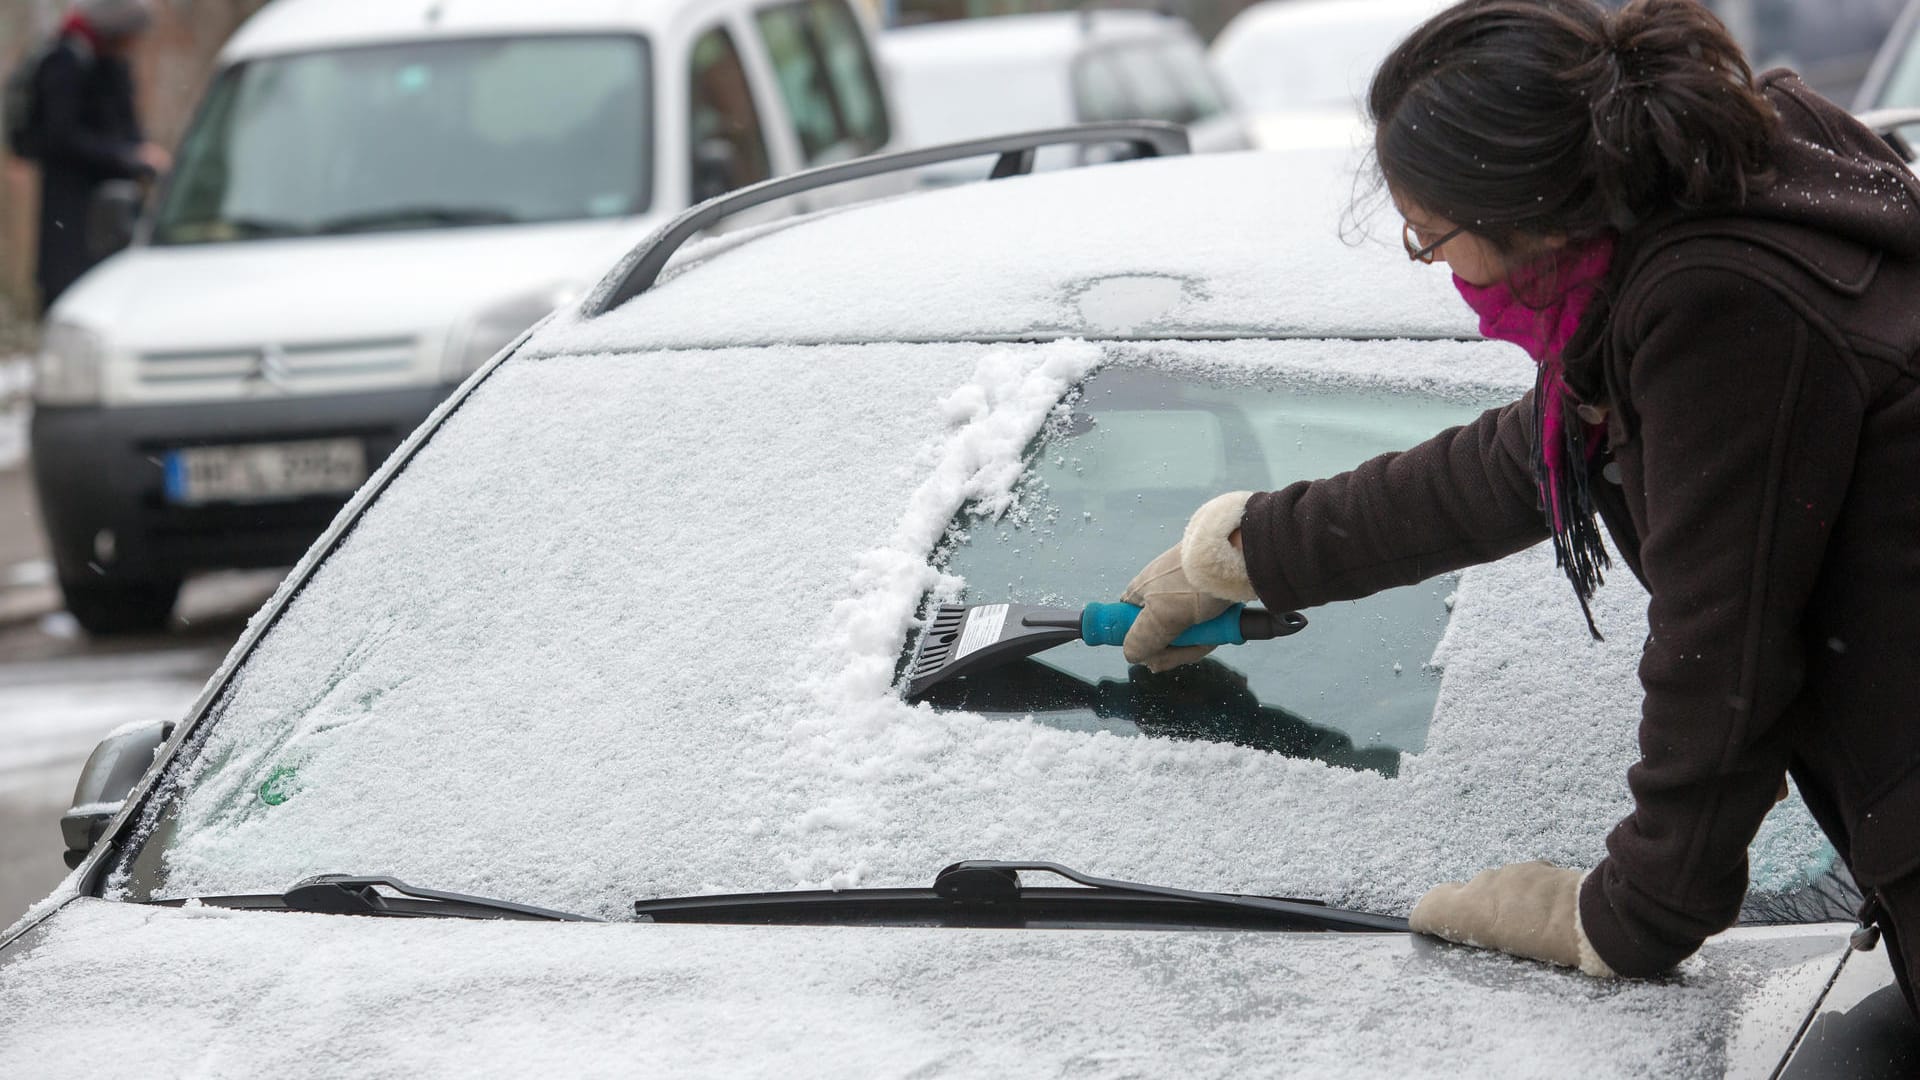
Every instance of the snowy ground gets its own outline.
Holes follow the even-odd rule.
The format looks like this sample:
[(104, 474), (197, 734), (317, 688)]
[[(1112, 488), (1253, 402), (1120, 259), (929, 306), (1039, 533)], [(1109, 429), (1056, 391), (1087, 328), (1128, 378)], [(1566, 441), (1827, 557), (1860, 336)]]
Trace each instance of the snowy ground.
[(0, 357), (0, 469), (10, 468), (19, 464), (25, 454), (28, 410), (27, 399), (31, 376), (30, 361), (25, 357)]
[(103, 735), (124, 723), (183, 717), (223, 650), (205, 645), (142, 654), (86, 656), (0, 665), (0, 820), (8, 826), (0, 829), (0, 926), (6, 926), (65, 875), (58, 819), (69, 803), (78, 773), (88, 753)]

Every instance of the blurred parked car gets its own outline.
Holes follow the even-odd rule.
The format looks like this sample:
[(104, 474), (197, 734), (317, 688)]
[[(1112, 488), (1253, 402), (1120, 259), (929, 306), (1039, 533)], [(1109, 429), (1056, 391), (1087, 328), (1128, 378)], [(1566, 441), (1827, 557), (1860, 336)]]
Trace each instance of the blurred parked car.
[[(184, 574), (207, 568), (282, 565), (296, 559), (376, 465), (460, 381), (542, 314), (566, 301), (663, 218), (693, 202), (767, 177), (887, 148), (895, 141), (889, 106), (870, 54), (870, 30), (845, 0), (462, 0), (275, 0), (231, 39), (144, 237), (84, 279), (51, 310), (38, 370), (31, 453), (50, 546), (70, 612), (94, 634), (163, 626)], [(900, 189), (883, 181), (801, 203)]]
[[(1623, 576), (1599, 594), (1595, 643), (1544, 548), (1353, 603), (1316, 607), (1306, 630), (1160, 676), (1081, 644), (952, 680), (910, 703), (901, 679), (929, 606), (940, 602), (1077, 604), (1112, 597), (1211, 494), (1318, 476), (1425, 437), (1524, 394), (1535, 371), (1518, 349), (1481, 340), (1445, 274), (1409, 263), (1390, 224), (1374, 244), (1346, 244), (1334, 213), (1354, 188), (1344, 151), (1178, 156), (1020, 177), (1030, 142), (1001, 140), (1004, 179), (879, 201), (675, 250), (674, 229), (484, 368), (379, 471), (288, 580), (178, 729), (123, 729), (91, 761), (67, 825), (78, 873), (0, 942), (0, 1075), (85, 1073), (108, 1031), (152, 1074), (285, 1075), (340, 1061), (451, 1075), (878, 1076), (1431, 1076), (1912, 1077), (1920, 1041), (1883, 954), (1850, 950), (1852, 887), (1797, 797), (1775, 807), (1755, 837), (1743, 924), (1712, 939), (1669, 979), (1606, 980), (1410, 935), (1399, 918), (1429, 885), (1530, 856), (1592, 866), (1623, 809), (1641, 697), (1634, 674), (1647, 597)], [(1177, 128), (1089, 134), (1168, 152)]]
[(1314, 147), (1348, 148), (1360, 141), (1365, 131), (1364, 100), (1372, 74), (1389, 52), (1419, 24), (1449, 5), (1450, 0), (1265, 0), (1243, 10), (1221, 30), (1209, 50), (1212, 61), (1247, 114), (1255, 143), (1263, 148)]
[(1910, 0), (1880, 47), (1854, 101), (1854, 112), (1899, 108), (1920, 108), (1920, 0)]
[[(1242, 122), (1208, 66), (1202, 45), (1185, 20), (1147, 11), (1089, 9), (1084, 12), (1003, 16), (938, 22), (886, 31), (879, 44), (905, 137), (912, 145), (932, 145), (991, 135), (1095, 121), (1147, 119), (1186, 125), (1195, 151), (1245, 150), (1249, 144)], [(1103, 148), (1053, 147), (1042, 151), (1037, 167), (1044, 170), (1100, 158)], [(952, 182), (978, 175), (968, 162), (923, 175), (930, 183)]]
[(1709, 5), (1735, 34), (1757, 70), (1780, 66), (1793, 67), (1814, 90), (1837, 102), (1860, 101), (1873, 61), (1906, 4), (1906, 0), (1709, 0)]

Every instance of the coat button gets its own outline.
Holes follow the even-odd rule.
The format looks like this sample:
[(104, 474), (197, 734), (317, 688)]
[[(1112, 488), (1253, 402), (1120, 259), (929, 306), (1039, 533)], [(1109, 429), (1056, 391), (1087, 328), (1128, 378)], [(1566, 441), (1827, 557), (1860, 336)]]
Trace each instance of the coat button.
[(1620, 464), (1616, 461), (1609, 461), (1603, 467), (1601, 471), (1603, 478), (1614, 485), (1621, 485), (1623, 473)]
[(1609, 412), (1607, 407), (1584, 403), (1579, 403), (1574, 410), (1581, 420), (1590, 425), (1598, 425), (1605, 422)]

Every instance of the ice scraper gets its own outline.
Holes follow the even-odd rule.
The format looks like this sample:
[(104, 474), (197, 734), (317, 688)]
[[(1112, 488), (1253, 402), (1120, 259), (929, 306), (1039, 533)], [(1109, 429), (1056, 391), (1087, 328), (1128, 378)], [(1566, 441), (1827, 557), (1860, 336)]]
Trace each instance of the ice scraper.
[[(1094, 603), (1080, 609), (1009, 604), (941, 605), (921, 639), (910, 672), (907, 697), (912, 698), (945, 679), (1001, 665), (1076, 639), (1090, 645), (1120, 645), (1142, 608), (1128, 603)], [(1281, 613), (1235, 604), (1218, 617), (1189, 628), (1172, 642), (1177, 646), (1238, 644), (1290, 635), (1307, 626), (1307, 619), (1298, 612)]]

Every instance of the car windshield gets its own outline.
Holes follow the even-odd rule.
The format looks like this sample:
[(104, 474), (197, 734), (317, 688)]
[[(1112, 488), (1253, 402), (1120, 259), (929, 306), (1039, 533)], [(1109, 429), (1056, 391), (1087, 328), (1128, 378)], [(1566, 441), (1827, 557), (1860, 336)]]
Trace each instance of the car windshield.
[[(603, 326), (549, 329), (473, 388), (305, 581), (210, 704), (108, 878), (108, 894), (130, 899), (275, 893), (314, 873), (365, 873), (602, 918), (630, 918), (635, 898), (805, 888), (924, 887), (939, 868), (963, 859), (1048, 859), (1107, 877), (1234, 892), (1315, 897), (1342, 906), (1402, 915), (1431, 884), (1529, 857), (1590, 866), (1631, 802), (1624, 787), (1640, 705), (1634, 669), (1647, 598), (1624, 576), (1609, 578), (1594, 607), (1607, 641), (1594, 642), (1545, 548), (1359, 604), (1317, 607), (1299, 635), (1228, 648), (1169, 691), (1130, 675), (1114, 651), (1069, 644), (999, 678), (969, 674), (978, 701), (908, 702), (899, 673), (927, 600), (1023, 598), (1067, 605), (1113, 599), (1132, 572), (1171, 543), (1195, 505), (1221, 488), (1278, 486), (1414, 441), (1525, 391), (1532, 367), (1509, 346), (1476, 342), (1276, 340), (1192, 343), (864, 344), (607, 353)], [(1833, 860), (1803, 807), (1791, 798), (1768, 817), (1751, 854), (1756, 894), (1802, 892)]]
[[(1336, 473), (1379, 453), (1404, 448), (1497, 402), (1382, 391), (1288, 385), (1260, 387), (1118, 367), (1091, 378), (1067, 414), (1051, 424), (1031, 462), (1015, 509), (986, 524), (956, 523), (948, 570), (965, 578), (964, 602), (1081, 606), (1118, 597), (1145, 557), (1176, 543), (1187, 516), (1211, 496), (1229, 490), (1265, 490)], [(1308, 631), (1278, 642), (1217, 650), (1206, 662), (1159, 676), (1127, 664), (1117, 649), (1061, 647), (1023, 663), (953, 680), (927, 695), (939, 707), (1034, 718), (1063, 729), (1213, 739), (1395, 775), (1401, 753), (1422, 750), (1441, 682), (1429, 662), (1441, 638), (1458, 575), (1446, 574), (1425, 583), (1313, 610)]]
[(507, 38), (425, 42), (324, 51), (246, 61), (225, 73), (210, 93), (186, 141), (153, 230), (156, 244), (206, 243), (314, 234), (615, 217), (647, 209), (651, 163), (648, 50), (640, 37)]

